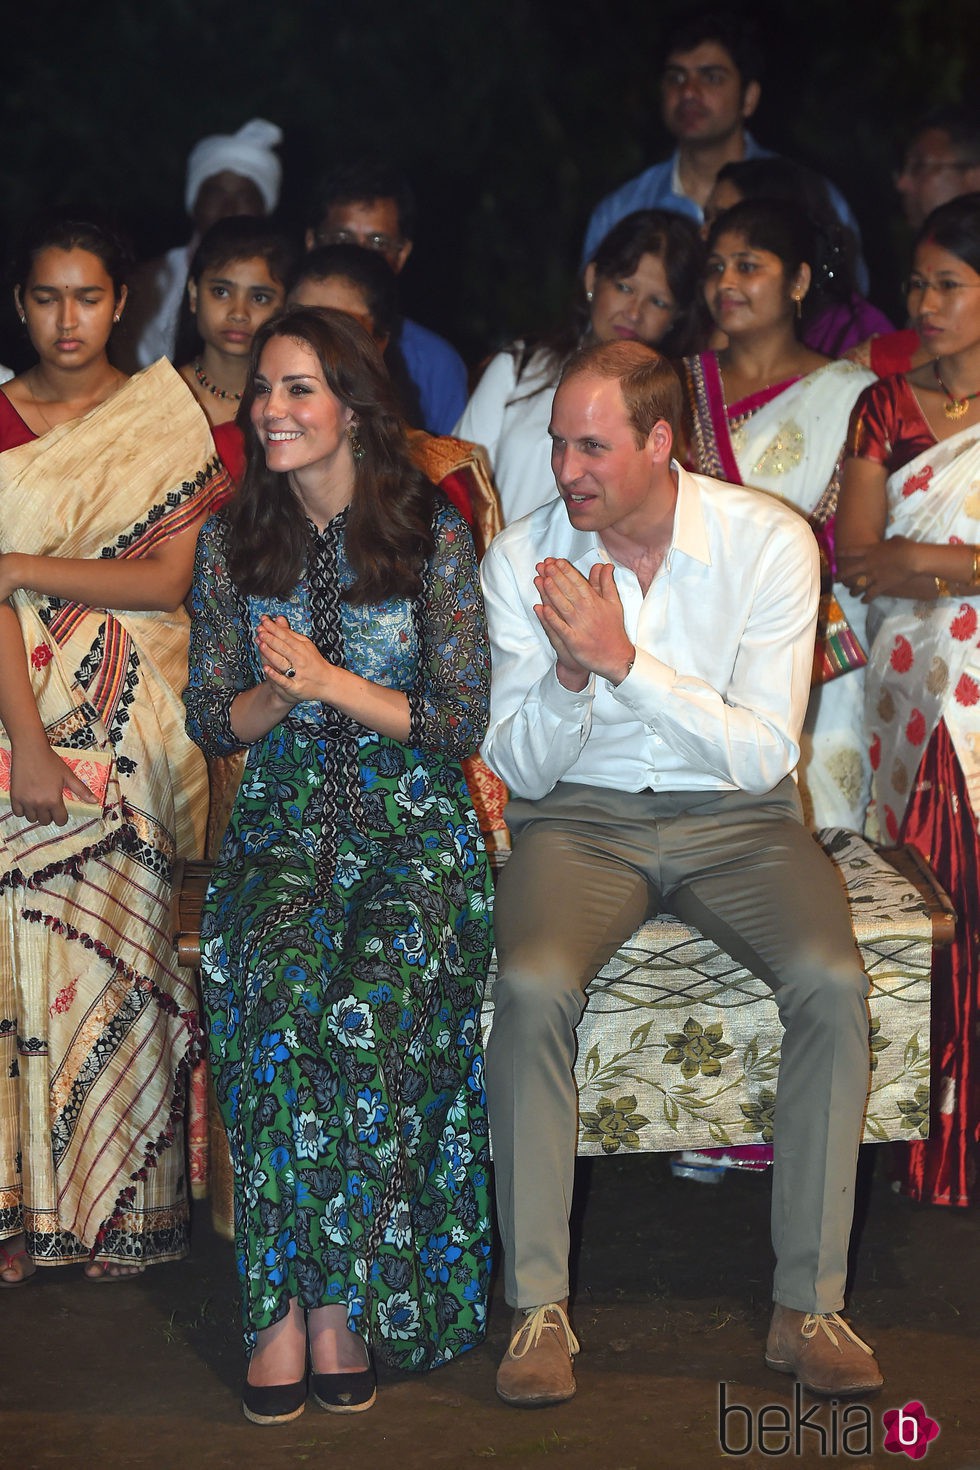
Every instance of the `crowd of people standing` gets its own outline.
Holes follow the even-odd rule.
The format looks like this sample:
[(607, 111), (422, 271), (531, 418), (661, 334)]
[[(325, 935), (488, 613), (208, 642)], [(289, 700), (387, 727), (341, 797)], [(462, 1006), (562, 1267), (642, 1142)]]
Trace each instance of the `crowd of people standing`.
[[(737, 17), (688, 15), (665, 45), (661, 107), (677, 151), (602, 199), (589, 221), (575, 298), (553, 332), (498, 343), (471, 372), (448, 341), (401, 311), (397, 284), (415, 243), (415, 202), (405, 177), (379, 160), (345, 160), (313, 194), (302, 240), (277, 223), (280, 129), (261, 119), (197, 143), (187, 163), (188, 243), (134, 270), (114, 230), (92, 217), (49, 215), (26, 229), (10, 286), (32, 363), (0, 386), (0, 1010), (0, 1286), (29, 1286), (41, 1267), (80, 1264), (90, 1282), (117, 1282), (187, 1253), (190, 1186), (184, 1124), (205, 1056), (230, 1147), (246, 1354), (243, 1411), (259, 1425), (294, 1419), (312, 1396), (330, 1412), (359, 1413), (375, 1400), (375, 1361), (415, 1371), (438, 1367), (483, 1339), (490, 1271), (492, 1133), (508, 1300), (518, 1313), (497, 1389), (510, 1404), (556, 1403), (574, 1393), (567, 1279), (569, 1024), (598, 948), (643, 906), (594, 867), (590, 879), (617, 921), (568, 913), (581, 804), (603, 828), (634, 821), (656, 762), (637, 731), (677, 744), (666, 791), (712, 790), (711, 822), (737, 828), (749, 873), (759, 854), (751, 797), (767, 791), (791, 828), (840, 826), (919, 846), (956, 902), (961, 922), (933, 991), (933, 1093), (928, 1135), (896, 1153), (896, 1182), (913, 1199), (958, 1207), (976, 1203), (980, 1131), (980, 774), (980, 497), (980, 121), (964, 108), (931, 112), (911, 138), (897, 186), (914, 238), (900, 330), (877, 309), (853, 212), (828, 179), (760, 147), (746, 129), (763, 85), (759, 48)], [(791, 569), (796, 581), (764, 667), (733, 644), (731, 680), (674, 628), (670, 658), (698, 666), (697, 715), (661, 735), (653, 703), (674, 688), (639, 635), (699, 515), (705, 546)], [(800, 1259), (778, 1268), (767, 1362), (821, 1393), (873, 1392), (882, 1383), (869, 1348), (839, 1318), (850, 1214), (837, 1207), (832, 1247), (788, 1211), (776, 1235), (837, 1254), (818, 1290)], [(210, 765), (234, 756), (243, 768), (203, 911), (200, 989), (175, 959), (168, 916), (174, 860), (204, 853)], [(497, 1017), (486, 1091), (478, 1012), (494, 941), (494, 895), (472, 762), (481, 747), (521, 839), (501, 890)], [(826, 1085), (793, 1007), (813, 975), (752, 939), (774, 980), (793, 1053)], [(858, 1056), (862, 984), (843, 920), (820, 943), (850, 1010), (833, 1021)], [(856, 1154), (860, 1080), (850, 1069), (836, 1141), (805, 1135), (846, 1195)], [(802, 654), (826, 633), (823, 589), (862, 657), (811, 687)], [(548, 1069), (534, 1080), (528, 1000), (544, 995), (566, 1018), (541, 1045)], [(724, 619), (722, 575), (678, 595)], [(702, 913), (686, 853), (676, 860), (678, 902)], [(563, 964), (541, 958), (548, 917), (563, 916)], [(784, 1139), (803, 1137), (805, 1108), (783, 1090)], [(786, 844), (816, 889), (827, 876), (795, 837)], [(808, 1193), (784, 1141), (781, 1190)], [(732, 753), (750, 713), (754, 760)]]

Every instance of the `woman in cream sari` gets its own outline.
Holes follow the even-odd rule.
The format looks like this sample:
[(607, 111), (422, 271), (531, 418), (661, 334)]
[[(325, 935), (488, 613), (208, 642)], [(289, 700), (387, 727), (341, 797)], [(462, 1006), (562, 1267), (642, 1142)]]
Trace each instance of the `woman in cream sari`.
[(919, 1201), (960, 1206), (976, 1203), (980, 1104), (980, 851), (980, 425), (980, 193), (944, 204), (928, 217), (917, 240), (908, 291), (909, 315), (933, 359), (903, 375), (881, 380), (863, 394), (851, 425), (838, 522), (839, 565), (846, 584), (869, 604), (870, 663), (866, 672), (866, 732), (873, 770), (869, 834), (882, 840), (912, 842), (925, 854), (957, 906), (958, 922), (954, 945), (934, 955), (930, 1100), (925, 1087), (910, 1085), (909, 1130), (914, 1141), (902, 1154), (902, 1190)]
[[(838, 488), (838, 470), (851, 407), (873, 375), (849, 362), (829, 362), (804, 346), (797, 335), (817, 261), (814, 231), (798, 207), (785, 200), (749, 200), (719, 215), (709, 236), (704, 298), (718, 327), (728, 336), (726, 348), (683, 360), (691, 418), (689, 462), (696, 471), (770, 492), (809, 518), (833, 568), (832, 526)], [(853, 671), (813, 690), (805, 729), (800, 772), (805, 811), (814, 826), (861, 827), (869, 777), (861, 737), (862, 682), (860, 672)], [(862, 621), (860, 605), (849, 601), (845, 611)]]
[(205, 763), (184, 735), (180, 694), (186, 679), (188, 620), (182, 605), (189, 587), (197, 528), (227, 484), (202, 413), (172, 367), (162, 361), (129, 382), (107, 362), (106, 341), (126, 302), (118, 248), (112, 237), (92, 224), (58, 221), (34, 235), (14, 298), (39, 360), (0, 394), (0, 767), (0, 909), (5, 936), (0, 959), (0, 1283), (11, 1288), (33, 1280), (37, 1266), (82, 1261), (91, 1280), (115, 1280), (187, 1251), (187, 1208), (180, 1114), (185, 1073), (200, 1044), (192, 978), (176, 968), (168, 925), (170, 871), (174, 854), (200, 851), (207, 802)]

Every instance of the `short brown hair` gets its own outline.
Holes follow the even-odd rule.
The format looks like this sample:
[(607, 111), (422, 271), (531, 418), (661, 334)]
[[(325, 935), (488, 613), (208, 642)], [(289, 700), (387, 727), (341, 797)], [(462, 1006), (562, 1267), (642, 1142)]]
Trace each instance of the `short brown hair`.
[(618, 380), (628, 418), (638, 447), (645, 444), (655, 424), (661, 420), (666, 421), (676, 441), (681, 426), (683, 407), (683, 391), (677, 374), (667, 359), (653, 349), (636, 340), (589, 344), (578, 350), (566, 363), (560, 381), (581, 375)]

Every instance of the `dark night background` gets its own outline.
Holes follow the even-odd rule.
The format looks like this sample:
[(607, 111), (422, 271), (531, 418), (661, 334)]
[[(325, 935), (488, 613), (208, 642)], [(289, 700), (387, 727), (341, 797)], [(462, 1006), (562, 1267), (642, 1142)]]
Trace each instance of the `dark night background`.
[[(266, 116), (285, 130), (282, 218), (299, 227), (309, 187), (330, 162), (351, 150), (381, 149), (407, 170), (420, 198), (420, 225), (402, 285), (405, 309), (451, 336), (471, 363), (517, 331), (548, 326), (562, 311), (572, 284), (585, 220), (601, 194), (670, 150), (659, 121), (657, 85), (664, 22), (691, 0), (303, 0), (258, 4), (253, 0), (78, 0), (32, 0), (6, 19), (0, 106), (2, 121), (2, 224), (9, 240), (23, 217), (39, 206), (86, 201), (114, 210), (144, 256), (185, 241), (190, 234), (182, 203), (186, 155), (205, 133), (233, 131), (250, 116)], [(751, 126), (760, 142), (819, 167), (839, 185), (859, 215), (877, 303), (897, 316), (908, 240), (890, 179), (914, 120), (929, 106), (973, 97), (980, 74), (980, 4), (966, 0), (762, 0), (746, 6), (762, 18), (768, 58), (762, 102)], [(25, 357), (7, 301), (0, 312), (0, 359), (18, 367)]]

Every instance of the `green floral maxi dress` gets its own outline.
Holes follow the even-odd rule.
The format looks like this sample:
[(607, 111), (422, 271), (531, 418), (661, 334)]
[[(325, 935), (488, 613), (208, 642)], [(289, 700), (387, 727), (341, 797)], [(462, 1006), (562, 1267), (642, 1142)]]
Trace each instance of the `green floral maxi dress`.
[(380, 1360), (403, 1369), (429, 1370), (480, 1342), (484, 1333), (489, 1268), (488, 1142), (478, 1013), (492, 946), (492, 899), (488, 863), (458, 761), (479, 745), (488, 712), (488, 643), (472, 541), (459, 513), (440, 498), (434, 513), (435, 548), (419, 598), (354, 607), (339, 596), (354, 578), (344, 551), (345, 511), (312, 539), (307, 572), (288, 600), (244, 596), (229, 580), (226, 562), (227, 526), (221, 514), (206, 522), (199, 539), (193, 589), (187, 729), (209, 756), (240, 749), (229, 724), (231, 700), (263, 678), (253, 636), (261, 615), (283, 615), (333, 662), (409, 695), (412, 734), (407, 745), (379, 735), (323, 704), (306, 702), (249, 749), (245, 774), (214, 873), (202, 923), (202, 982), (214, 1083), (230, 1141), (235, 1175), (236, 1238), (247, 1342), (284, 1315), (292, 1296), (305, 1308), (346, 1303), (349, 1326), (369, 1340)]

